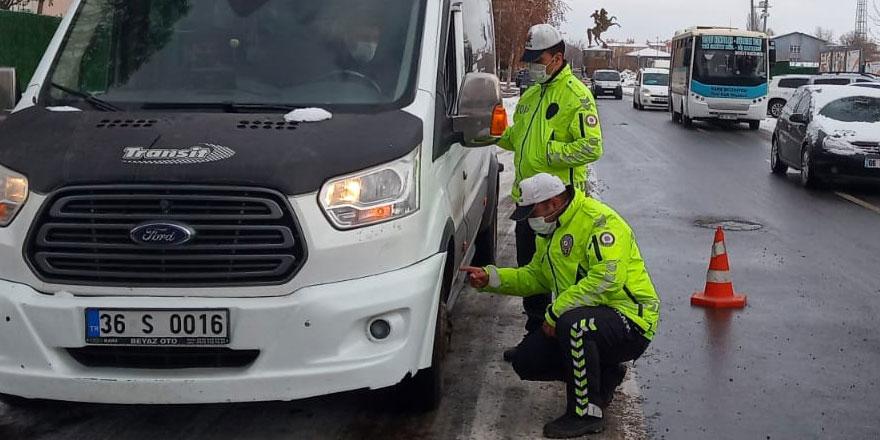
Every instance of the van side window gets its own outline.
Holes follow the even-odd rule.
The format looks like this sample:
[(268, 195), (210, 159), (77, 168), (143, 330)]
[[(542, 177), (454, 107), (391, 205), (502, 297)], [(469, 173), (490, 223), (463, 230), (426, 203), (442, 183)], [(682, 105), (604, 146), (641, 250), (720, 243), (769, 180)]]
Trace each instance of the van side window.
[(458, 92), (458, 84), (459, 80), (458, 75), (459, 70), (457, 64), (457, 50), (455, 38), (456, 31), (454, 22), (450, 19), (450, 23), (445, 58), (445, 66), (443, 71), (446, 102), (446, 114), (452, 116)]
[(450, 15), (446, 49), (441, 60), (441, 67), (438, 77), (435, 111), (435, 133), (433, 159), (436, 160), (445, 155), (453, 143), (452, 120), (451, 116), (455, 110), (459, 80), (458, 76), (459, 70), (457, 63), (457, 54), (455, 24)]

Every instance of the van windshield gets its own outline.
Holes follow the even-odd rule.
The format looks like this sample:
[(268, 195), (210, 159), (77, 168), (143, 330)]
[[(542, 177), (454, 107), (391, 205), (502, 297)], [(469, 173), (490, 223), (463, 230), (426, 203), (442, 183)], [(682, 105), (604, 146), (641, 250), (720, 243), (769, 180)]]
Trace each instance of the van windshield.
[(668, 86), (669, 84), (669, 75), (664, 73), (645, 73), (643, 81), (645, 85)]
[(599, 71), (594, 74), (594, 79), (598, 81), (620, 81), (620, 73), (613, 71)]
[(75, 99), (71, 91), (81, 91), (122, 107), (163, 104), (205, 105), (226, 104), (295, 106), (376, 105), (400, 103), (413, 93), (417, 69), (424, 0), (83, 0), (49, 75), (51, 86), (46, 88), (49, 99), (55, 103)]

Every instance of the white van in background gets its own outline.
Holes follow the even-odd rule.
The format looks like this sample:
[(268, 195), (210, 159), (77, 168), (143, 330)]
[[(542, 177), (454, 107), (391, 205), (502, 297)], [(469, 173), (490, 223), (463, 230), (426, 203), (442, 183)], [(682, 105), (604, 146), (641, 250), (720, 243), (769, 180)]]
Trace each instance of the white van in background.
[(668, 69), (649, 68), (641, 68), (637, 74), (633, 97), (633, 107), (639, 110), (643, 110), (648, 107), (667, 109), (669, 104), (669, 79), (670, 77)]
[(122, 404), (167, 404), (290, 400), (351, 390), (401, 385), (415, 408), (434, 408), (441, 398), (441, 361), (449, 345), (449, 317), (465, 279), (456, 269), (465, 263), (486, 264), (494, 262), (499, 168), (492, 146), (507, 124), (497, 79), (491, 0), (435, 0), (222, 0), (208, 1), (74, 0), (15, 111), (0, 126), (0, 291), (0, 398), (13, 403), (32, 398)]

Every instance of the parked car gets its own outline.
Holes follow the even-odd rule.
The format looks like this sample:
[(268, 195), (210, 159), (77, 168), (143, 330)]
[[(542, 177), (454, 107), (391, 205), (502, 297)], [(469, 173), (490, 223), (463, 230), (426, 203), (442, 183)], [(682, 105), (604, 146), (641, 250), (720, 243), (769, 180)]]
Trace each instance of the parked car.
[(800, 87), (809, 84), (810, 79), (815, 75), (781, 75), (773, 78), (770, 83), (768, 97), (768, 114), (774, 118), (778, 118), (782, 112), (782, 110), (795, 92)]
[(641, 68), (638, 73), (635, 80), (635, 86), (633, 96), (633, 107), (643, 111), (646, 107), (653, 107), (665, 109), (669, 106), (669, 69), (647, 68)]
[(517, 75), (516, 80), (516, 84), (520, 91), (520, 95), (524, 94), (526, 90), (530, 87), (535, 84), (535, 80), (531, 78), (528, 69), (521, 69)]
[(867, 74), (851, 73), (828, 73), (817, 75), (784, 75), (773, 78), (770, 84), (769, 95), (768, 114), (777, 119), (781, 113), (783, 107), (787, 104), (795, 90), (800, 87), (806, 85), (839, 85), (862, 84), (876, 84), (879, 79), (875, 76)]
[(809, 84), (814, 85), (846, 85), (856, 83), (869, 83), (876, 82), (879, 80), (876, 76), (868, 74), (852, 73), (826, 73), (811, 77)]
[(850, 84), (850, 86), (863, 87), (878, 89), (880, 89), (880, 82), (858, 82), (860, 83), (856, 83)]
[(620, 72), (613, 70), (596, 70), (591, 80), (591, 86), (592, 92), (595, 97), (606, 95), (613, 95), (615, 99), (622, 100), (623, 96), (623, 88), (622, 78)]
[(804, 86), (797, 91), (783, 110), (772, 137), (771, 158), (772, 173), (783, 175), (789, 167), (799, 170), (801, 183), (808, 187), (815, 187), (825, 180), (847, 179), (852, 180), (880, 180), (880, 90), (863, 87), (826, 85), (822, 86)]
[[(451, 337), (450, 314), (468, 279), (457, 270), (462, 264), (491, 265), (495, 255), (499, 167), (493, 146), (507, 122), (496, 72), (490, 0), (357, 2), (352, 0), (143, 2), (75, 0), (13, 113), (0, 126), (0, 306), (4, 320), (0, 340), (0, 400), (15, 402), (22, 398), (117, 404), (180, 404), (293, 400), (346, 391), (401, 386), (412, 408), (436, 408), (442, 394), (442, 361)], [(316, 33), (332, 18), (352, 22), (367, 14), (383, 36), (368, 71), (337, 70), (315, 78), (313, 73), (350, 55), (346, 45), (315, 47)], [(219, 29), (242, 49), (248, 48), (248, 71), (244, 74), (240, 57), (211, 52), (210, 69), (193, 69), (193, 63), (172, 63), (195, 42), (216, 41)], [(274, 48), (302, 47), (304, 53), (279, 56)], [(469, 50), (482, 55), (462, 65)]]

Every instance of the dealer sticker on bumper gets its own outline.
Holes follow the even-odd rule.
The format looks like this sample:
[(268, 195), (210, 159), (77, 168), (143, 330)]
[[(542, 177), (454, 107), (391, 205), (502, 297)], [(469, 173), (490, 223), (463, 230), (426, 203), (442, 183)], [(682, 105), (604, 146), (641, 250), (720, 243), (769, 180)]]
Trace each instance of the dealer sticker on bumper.
[(90, 309), (85, 312), (86, 343), (100, 345), (155, 346), (215, 346), (226, 345), (230, 342), (228, 309), (162, 310), (132, 309)]

